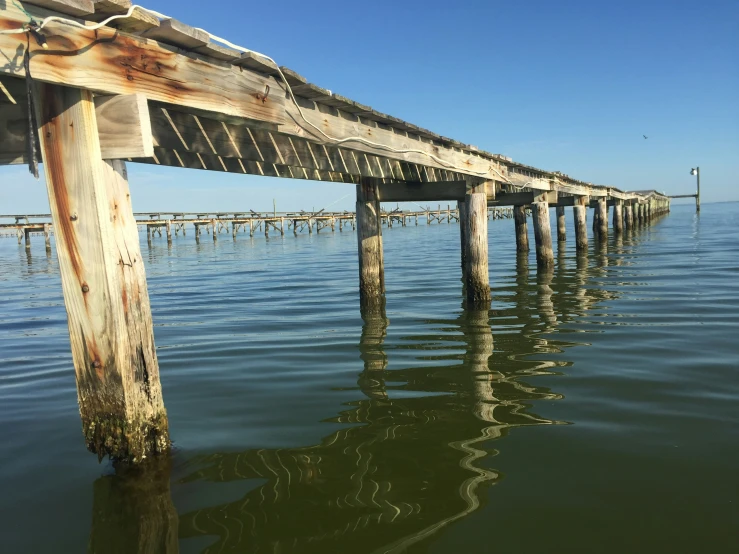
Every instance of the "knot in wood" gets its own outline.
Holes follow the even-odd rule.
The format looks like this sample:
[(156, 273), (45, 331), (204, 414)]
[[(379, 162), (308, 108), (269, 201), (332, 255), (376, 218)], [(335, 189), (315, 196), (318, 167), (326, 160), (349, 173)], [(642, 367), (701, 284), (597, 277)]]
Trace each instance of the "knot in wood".
[(85, 293), (89, 292), (89, 286), (87, 284), (83, 284), (81, 288), (82, 292)]

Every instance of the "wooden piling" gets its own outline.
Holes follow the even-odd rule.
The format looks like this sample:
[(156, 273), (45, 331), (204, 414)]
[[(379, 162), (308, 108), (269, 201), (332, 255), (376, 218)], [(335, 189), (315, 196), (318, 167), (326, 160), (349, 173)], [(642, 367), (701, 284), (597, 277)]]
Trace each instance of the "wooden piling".
[(465, 197), (465, 256), (466, 266), (464, 276), (467, 300), (470, 306), (483, 307), (489, 306), (491, 298), (489, 282), (488, 259), (488, 243), (487, 196), (485, 192), (468, 192)]
[(25, 249), (30, 250), (31, 246), (31, 229), (29, 228), (25, 228), (24, 230), (25, 244)]
[(573, 207), (574, 222), (576, 241), (576, 249), (579, 251), (588, 251), (588, 238), (586, 218), (587, 213), (585, 203), (587, 201), (586, 197), (579, 197), (576, 204)]
[(544, 201), (542, 202), (535, 202), (531, 204), (532, 213), (532, 217), (534, 224), (534, 229), (536, 248), (537, 265), (540, 267), (550, 267), (554, 265), (554, 257), (553, 253), (549, 209), (549, 203)]
[(44, 230), (45, 244), (45, 249), (48, 251), (52, 250), (51, 249), (50, 236), (50, 226), (47, 222), (43, 226)]
[(463, 279), (466, 268), (466, 245), (467, 241), (466, 236), (466, 205), (464, 199), (457, 202), (458, 206), (461, 248), (461, 265), (463, 276)]
[(88, 449), (102, 456), (134, 462), (169, 448), (168, 425), (162, 398), (145, 274), (124, 166), (122, 161), (102, 162), (92, 92), (40, 83), (36, 108), (40, 129), (40, 141), (68, 322), (83, 430)]
[(377, 196), (377, 187), (372, 181), (363, 179), (356, 187), (357, 194), (356, 209), (359, 267), (359, 276), (360, 298), (363, 304), (373, 304), (381, 300), (385, 291), (380, 202)]
[(529, 244), (526, 211), (526, 206), (522, 205), (518, 205), (513, 207), (515, 232), (516, 238), (516, 248), (517, 252), (529, 252)]
[(211, 221), (212, 233), (213, 241), (216, 242), (217, 240), (217, 223), (216, 219), (212, 219)]
[(613, 217), (613, 224), (614, 234), (618, 235), (622, 234), (624, 225), (623, 216), (623, 204), (622, 200), (616, 200), (614, 204)]
[(556, 209), (557, 225), (557, 238), (559, 243), (566, 242), (566, 228), (565, 211), (565, 207), (557, 205)]
[(23, 228), (18, 227), (16, 230), (18, 245), (21, 245), (22, 241), (23, 241), (24, 233), (22, 229)]
[(597, 227), (595, 230), (595, 237), (600, 240), (606, 240), (608, 235), (608, 210), (606, 197), (598, 197), (597, 204), (595, 210), (596, 214), (595, 218), (597, 223)]
[(166, 233), (168, 245), (172, 243), (172, 239), (171, 222), (170, 220), (166, 220), (165, 224), (166, 228)]

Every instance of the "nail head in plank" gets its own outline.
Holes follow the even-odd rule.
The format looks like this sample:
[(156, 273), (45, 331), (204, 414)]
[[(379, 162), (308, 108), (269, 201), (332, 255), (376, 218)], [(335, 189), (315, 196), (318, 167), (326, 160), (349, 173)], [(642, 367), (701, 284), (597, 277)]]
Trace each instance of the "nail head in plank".
[(210, 38), (206, 32), (189, 26), (174, 19), (166, 19), (161, 22), (159, 27), (150, 30), (142, 34), (142, 36), (166, 43), (185, 48), (192, 49), (204, 46), (209, 43)]

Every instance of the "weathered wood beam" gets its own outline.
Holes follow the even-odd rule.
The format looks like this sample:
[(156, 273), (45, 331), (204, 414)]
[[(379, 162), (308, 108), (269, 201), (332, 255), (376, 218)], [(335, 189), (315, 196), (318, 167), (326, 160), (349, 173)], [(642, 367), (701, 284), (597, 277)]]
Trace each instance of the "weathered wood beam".
[(464, 221), (460, 220), (460, 224), (465, 225), (464, 236), (464, 256), (466, 267), (463, 274), (468, 307), (476, 309), (489, 309), (491, 298), (489, 282), (488, 251), (488, 229), (487, 196), (483, 188), (479, 193), (472, 187), (465, 198)]
[(357, 187), (356, 213), (359, 267), (359, 277), (360, 299), (363, 307), (381, 307), (385, 289), (382, 237), (382, 228), (380, 216), (380, 203), (377, 197), (376, 184), (370, 180), (363, 180)]
[[(148, 107), (145, 98), (141, 93), (116, 96), (99, 96), (94, 98), (96, 118), (102, 159), (112, 159), (152, 156), (154, 151)], [(17, 100), (17, 104), (0, 104), (0, 165), (10, 164), (27, 163), (28, 105), (25, 84), (21, 79), (5, 78), (2, 82)]]
[(416, 202), (425, 201), (452, 201), (450, 200), (464, 201), (468, 189), (466, 181), (461, 180), (459, 181), (454, 181), (402, 183), (387, 183), (379, 184), (377, 188), (378, 199), (382, 202), (399, 202), (412, 201)]
[(139, 92), (135, 94), (111, 96), (98, 96), (94, 98), (95, 112), (102, 155), (103, 159), (119, 159), (133, 157), (153, 157), (154, 149), (148, 105), (145, 96)]
[(498, 207), (503, 206), (520, 206), (529, 205), (537, 201), (546, 201), (552, 205), (556, 205), (558, 201), (558, 196), (557, 191), (540, 191), (535, 192), (500, 193), (499, 192), (495, 198), (487, 200), (489, 205)]
[[(185, 55), (175, 47), (106, 27), (91, 31), (54, 22), (46, 26), (43, 31), (48, 43), (48, 49), (43, 49), (32, 40), (30, 69), (34, 79), (45, 82), (77, 87), (108, 94), (145, 93), (148, 99), (221, 114), (277, 124), (285, 123), (285, 97), (280, 94), (270, 94), (266, 101), (261, 101), (266, 87), (277, 90), (274, 78), (215, 61), (207, 61), (201, 57)], [(0, 68), (0, 72), (22, 78), (25, 74), (22, 61), (26, 45), (25, 35), (0, 35), (0, 59), (8, 60)], [(14, 4), (6, 2), (0, 12), (0, 29), (18, 28), (28, 21), (28, 16)], [(27, 9), (34, 16), (40, 12), (30, 4)]]
[(36, 107), (39, 125), (41, 146), (67, 316), (84, 435), (87, 447), (101, 458), (106, 455), (135, 462), (169, 448), (168, 425), (162, 398), (143, 263), (123, 162), (102, 162), (97, 132), (94, 102), (90, 91), (44, 84), (39, 87)]
[(224, 158), (236, 158), (262, 163), (284, 165), (296, 168), (334, 172), (358, 177), (429, 182), (442, 180), (461, 179), (460, 175), (448, 171), (406, 163), (348, 149), (324, 145), (265, 129), (256, 129), (217, 120), (169, 108), (162, 104), (152, 103), (151, 108), (153, 133), (155, 145), (173, 150), (220, 156)]

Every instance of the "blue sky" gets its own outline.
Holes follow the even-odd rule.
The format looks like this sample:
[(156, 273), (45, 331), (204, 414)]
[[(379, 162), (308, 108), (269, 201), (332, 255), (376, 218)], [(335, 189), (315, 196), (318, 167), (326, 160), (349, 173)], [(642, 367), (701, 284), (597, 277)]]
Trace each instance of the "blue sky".
[[(321, 86), (434, 131), (544, 169), (562, 171), (579, 179), (631, 189), (653, 188), (672, 194), (691, 193), (696, 185), (689, 168), (700, 165), (703, 202), (739, 199), (739, 2), (718, 0), (690, 1), (521, 1), (439, 2), (435, 1), (311, 2), (249, 2), (226, 0), (207, 4), (186, 0), (148, 0), (144, 5), (268, 55)], [(194, 210), (234, 211), (270, 209), (275, 198), (278, 210), (321, 208), (354, 209), (353, 186), (268, 178), (130, 164), (130, 181), (135, 211)], [(48, 212), (45, 187), (28, 176), (24, 167), (0, 168), (0, 213)]]

